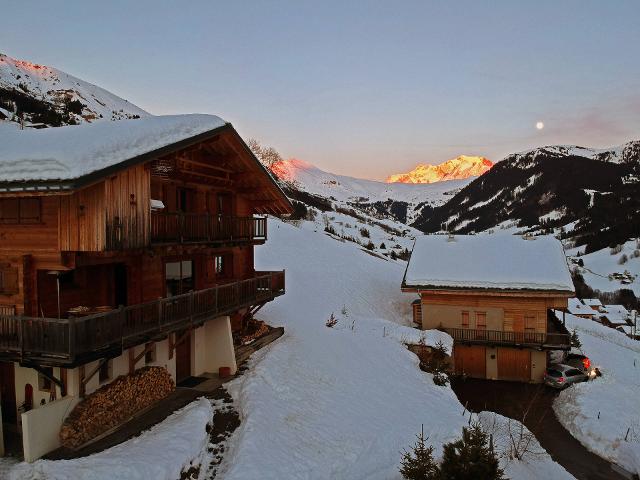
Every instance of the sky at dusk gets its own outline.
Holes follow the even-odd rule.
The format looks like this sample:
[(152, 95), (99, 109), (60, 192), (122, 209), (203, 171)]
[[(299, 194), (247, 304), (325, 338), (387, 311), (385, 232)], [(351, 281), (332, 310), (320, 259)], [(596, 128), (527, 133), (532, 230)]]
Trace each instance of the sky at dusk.
[[(106, 88), (154, 114), (213, 113), (233, 123), (243, 138), (253, 137), (278, 149), (286, 157), (298, 157), (334, 173), (377, 179), (413, 168), (418, 162), (435, 164), (461, 154), (484, 155), (495, 161), (512, 152), (547, 144), (578, 144), (586, 146), (609, 146), (640, 138), (640, 1), (512, 1), (400, 2), (294, 1), (226, 2), (204, 1), (136, 1), (3, 2), (0, 51), (10, 56), (52, 66)], [(542, 130), (535, 129), (538, 121), (545, 122)]]

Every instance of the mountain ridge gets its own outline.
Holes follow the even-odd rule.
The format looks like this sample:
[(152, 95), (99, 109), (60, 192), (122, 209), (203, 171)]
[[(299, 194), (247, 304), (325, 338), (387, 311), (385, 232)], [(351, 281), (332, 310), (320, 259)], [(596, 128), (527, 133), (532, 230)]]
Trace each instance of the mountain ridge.
[(137, 118), (151, 114), (105, 89), (55, 68), (9, 57), (0, 53), (0, 120), (18, 123), (26, 127), (39, 128), (69, 125), (105, 120), (115, 120)]
[(459, 180), (482, 175), (494, 165), (492, 161), (485, 157), (477, 156), (461, 155), (455, 158), (450, 159), (437, 165), (425, 164), (418, 164), (411, 172), (390, 175), (385, 181), (387, 183), (399, 183), (426, 184), (449, 180)]

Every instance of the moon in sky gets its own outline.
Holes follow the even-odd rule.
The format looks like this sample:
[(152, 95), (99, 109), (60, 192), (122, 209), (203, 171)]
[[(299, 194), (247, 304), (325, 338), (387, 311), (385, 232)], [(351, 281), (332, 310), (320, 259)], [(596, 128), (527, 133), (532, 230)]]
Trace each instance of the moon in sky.
[(544, 127), (544, 123), (542, 121), (538, 121), (536, 124), (536, 129), (538, 130), (542, 130)]

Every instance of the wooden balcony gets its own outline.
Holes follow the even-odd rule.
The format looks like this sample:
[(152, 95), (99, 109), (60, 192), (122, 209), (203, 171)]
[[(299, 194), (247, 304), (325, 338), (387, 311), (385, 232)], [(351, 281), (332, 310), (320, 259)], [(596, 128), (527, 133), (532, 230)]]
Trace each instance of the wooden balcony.
[(267, 238), (267, 217), (224, 217), (208, 214), (173, 212), (152, 212), (150, 216), (150, 223), (148, 236), (137, 224), (126, 224), (116, 221), (107, 224), (106, 233), (106, 250), (116, 250), (140, 247), (142, 238), (148, 238), (151, 244), (193, 244), (202, 243), (218, 245), (234, 245), (238, 244), (264, 242)]
[(285, 271), (275, 272), (257, 272), (255, 277), (181, 295), (126, 307), (85, 317), (64, 319), (37, 318), (0, 314), (0, 359), (42, 365), (71, 367), (99, 358), (119, 355), (124, 349), (150, 341), (164, 338), (170, 333), (202, 325), (206, 320), (233, 313), (242, 308), (267, 302), (285, 293)]
[(150, 235), (152, 243), (219, 243), (265, 241), (267, 236), (267, 223), (265, 217), (223, 217), (207, 214), (181, 213), (159, 213), (153, 212), (151, 216), (151, 231)]
[(568, 350), (571, 348), (570, 337), (569, 333), (550, 333), (502, 331), (477, 329), (457, 328), (442, 328), (442, 330), (449, 334), (456, 343), (471, 344), (479, 344), (495, 346), (516, 346), (549, 350), (554, 349)]

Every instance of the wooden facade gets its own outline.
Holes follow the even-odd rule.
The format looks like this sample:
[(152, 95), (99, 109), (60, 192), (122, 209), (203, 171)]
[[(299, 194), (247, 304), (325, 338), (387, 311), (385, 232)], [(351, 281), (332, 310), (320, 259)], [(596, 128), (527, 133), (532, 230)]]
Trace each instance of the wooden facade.
[[(0, 367), (7, 370), (19, 365), (37, 369), (52, 368), (59, 373), (55, 384), (62, 386), (69, 370), (82, 382), (85, 363), (115, 358), (149, 342), (163, 342), (171, 359), (175, 355), (194, 357), (189, 337), (195, 330), (208, 338), (225, 325), (205, 326), (210, 319), (229, 318), (232, 327), (238, 329), (254, 309), (284, 293), (284, 272), (255, 272), (253, 257), (254, 247), (267, 241), (266, 214), (286, 214), (292, 212), (289, 201), (230, 125), (208, 132), (59, 185), (35, 182), (0, 183)], [(195, 368), (183, 359), (174, 365), (183, 377)], [(202, 367), (206, 354), (196, 352), (195, 362)], [(5, 374), (0, 384), (8, 389), (11, 382)], [(5, 404), (8, 400), (3, 397), (3, 417), (6, 422)]]

